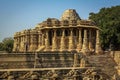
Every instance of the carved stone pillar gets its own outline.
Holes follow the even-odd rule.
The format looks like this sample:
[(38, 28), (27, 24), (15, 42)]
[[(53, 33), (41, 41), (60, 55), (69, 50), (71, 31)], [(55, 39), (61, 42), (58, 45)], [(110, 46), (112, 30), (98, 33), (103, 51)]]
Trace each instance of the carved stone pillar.
[(17, 38), (18, 37), (14, 36), (14, 41), (13, 48), (13, 52), (16, 52), (17, 48)]
[(30, 41), (30, 51), (34, 50), (33, 49), (34, 39), (33, 34), (29, 35), (31, 36)]
[(93, 52), (94, 51), (93, 47), (92, 38), (92, 34), (90, 29), (89, 31), (89, 50)]
[(34, 50), (35, 52), (38, 47), (37, 43), (38, 45), (38, 38), (37, 40), (38, 36), (37, 34), (34, 34)]
[(50, 31), (46, 30), (46, 34), (45, 45), (45, 51), (49, 51), (50, 46), (49, 39), (49, 33), (48, 32)]
[(26, 48), (27, 40), (26, 34), (24, 34), (23, 37), (23, 51), (26, 52)]
[(19, 41), (20, 39), (19, 44), (19, 50), (21, 53), (21, 48), (22, 40), (20, 35), (19, 37)]
[(45, 46), (45, 33), (42, 33), (42, 46)]
[(87, 62), (83, 57), (80, 61), (80, 67), (86, 67), (87, 66)]
[(74, 41), (73, 37), (74, 39), (73, 30), (74, 29), (70, 29), (70, 33), (69, 42), (69, 51), (76, 49), (75, 48)]
[(26, 36), (25, 43), (25, 51), (28, 52), (30, 48), (30, 30), (27, 30), (25, 33), (25, 38)]
[(52, 51), (56, 51), (57, 49), (57, 39), (56, 30), (54, 30), (54, 35), (52, 41)]
[(21, 44), (20, 51), (23, 52), (24, 50), (24, 43), (23, 39), (24, 39), (22, 35), (21, 38)]
[(96, 51), (94, 51), (98, 54), (102, 54), (103, 52), (101, 48), (99, 36), (99, 30), (96, 30)]
[(18, 49), (19, 47), (18, 51), (20, 51), (21, 43), (21, 39), (19, 35), (18, 37)]
[(80, 28), (79, 31), (79, 36), (78, 41), (77, 50), (78, 52), (81, 51), (82, 47), (82, 35), (81, 37), (82, 32)]
[(16, 47), (15, 51), (18, 52), (19, 50), (19, 40), (20, 42), (18, 35), (16, 38)]
[(60, 51), (64, 51), (66, 49), (65, 40), (65, 29), (63, 29), (62, 32), (61, 43), (60, 47)]
[(31, 77), (32, 80), (39, 80), (39, 79), (38, 75), (34, 74), (32, 74)]
[(15, 80), (14, 77), (14, 75), (9, 71), (7, 71), (7, 80)]
[(84, 54), (88, 54), (89, 52), (88, 43), (87, 30), (84, 30), (84, 36), (83, 40), (82, 51)]
[(78, 67), (78, 54), (76, 52), (74, 55), (74, 65), (72, 66), (77, 67)]
[(30, 37), (31, 35), (31, 42), (29, 43), (31, 43), (30, 47), (30, 51), (35, 52), (37, 48), (37, 32), (34, 30), (32, 30), (31, 33)]
[(41, 31), (38, 31), (38, 47), (39, 49), (42, 45), (42, 35)]
[(25, 49), (26, 53), (29, 49), (30, 47), (30, 34), (27, 34), (26, 36), (25, 47), (26, 51)]
[(22, 49), (24, 53), (25, 51), (25, 35), (23, 33), (23, 39), (22, 46), (23, 48)]
[(74, 71), (73, 80), (79, 80), (79, 75), (77, 71), (75, 69)]
[(9, 75), (7, 80), (15, 80), (13, 75)]
[(20, 35), (19, 37), (20, 42), (19, 46), (19, 50), (21, 53), (21, 49), (22, 39)]
[(33, 37), (31, 31), (30, 32), (30, 47), (29, 51), (31, 51), (33, 43)]

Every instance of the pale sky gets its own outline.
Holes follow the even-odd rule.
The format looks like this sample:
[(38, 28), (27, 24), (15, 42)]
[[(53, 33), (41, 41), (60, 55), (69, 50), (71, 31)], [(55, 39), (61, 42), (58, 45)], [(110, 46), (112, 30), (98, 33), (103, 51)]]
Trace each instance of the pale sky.
[(55, 18), (60, 19), (60, 17), (65, 10), (68, 9), (76, 9), (77, 12), (82, 19), (88, 19), (89, 15), (90, 12), (94, 12), (97, 13), (100, 9), (104, 7), (108, 7), (120, 5), (120, 0), (0, 0), (0, 43), (4, 38), (9, 37), (13, 37), (13, 34), (16, 32), (26, 29), (34, 28), (36, 24), (37, 24), (48, 18)]

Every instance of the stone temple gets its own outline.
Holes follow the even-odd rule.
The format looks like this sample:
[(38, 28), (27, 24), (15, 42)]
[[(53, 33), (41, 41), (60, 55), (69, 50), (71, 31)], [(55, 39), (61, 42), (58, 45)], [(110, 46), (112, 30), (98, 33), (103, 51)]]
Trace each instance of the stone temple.
[(120, 54), (116, 54), (109, 52), (102, 51), (100, 43), (100, 40), (99, 35), (101, 31), (92, 20), (82, 20), (74, 9), (67, 9), (62, 15), (60, 19), (61, 20), (54, 18), (49, 18), (46, 20), (38, 24), (37, 25), (34, 29), (30, 29), (21, 31), (14, 34), (14, 44), (13, 53), (9, 54), (8, 53), (0, 54), (0, 80), (120, 80), (120, 68), (118, 65), (120, 60), (119, 58)]
[(14, 36), (14, 47), (13, 51), (16, 52), (47, 52), (45, 51), (53, 52), (60, 51), (58, 52), (68, 51), (72, 51), (81, 52), (85, 54), (95, 53), (97, 54), (101, 54), (102, 52), (100, 45), (99, 39), (99, 35), (100, 29), (96, 26), (94, 22), (90, 20), (82, 20), (79, 16), (77, 12), (73, 9), (68, 9), (70, 10), (66, 10), (62, 15), (60, 20), (55, 18), (49, 18), (41, 23), (40, 23), (33, 29), (24, 30), (20, 32), (16, 32)]

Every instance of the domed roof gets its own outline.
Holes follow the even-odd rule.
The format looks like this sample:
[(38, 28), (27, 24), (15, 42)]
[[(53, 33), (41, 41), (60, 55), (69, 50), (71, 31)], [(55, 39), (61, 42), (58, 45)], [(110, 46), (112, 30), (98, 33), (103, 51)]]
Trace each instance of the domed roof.
[(62, 14), (61, 19), (62, 20), (80, 20), (80, 18), (78, 14), (75, 9), (67, 9), (69, 10), (64, 10), (66, 11)]

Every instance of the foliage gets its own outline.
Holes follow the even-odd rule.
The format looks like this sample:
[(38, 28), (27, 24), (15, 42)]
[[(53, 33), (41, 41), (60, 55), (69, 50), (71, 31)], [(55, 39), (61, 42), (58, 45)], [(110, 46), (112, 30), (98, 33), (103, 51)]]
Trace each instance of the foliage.
[(100, 35), (101, 37), (100, 36), (101, 40), (102, 46), (105, 50), (106, 49), (111, 47), (115, 49), (120, 49), (120, 6), (116, 6), (114, 7), (109, 8), (105, 8), (99, 9), (101, 10), (97, 13), (90, 13), (89, 16), (90, 14), (89, 19), (90, 19), (94, 21), (96, 22), (94, 23), (96, 23), (98, 27), (102, 29), (102, 31)]
[(5, 38), (3, 41), (3, 49), (8, 52), (10, 52), (8, 53), (12, 52), (13, 46), (14, 41), (13, 38), (9, 37), (10, 38)]
[(1, 51), (5, 50), (3, 48), (3, 44), (4, 43), (0, 42), (0, 51)]

